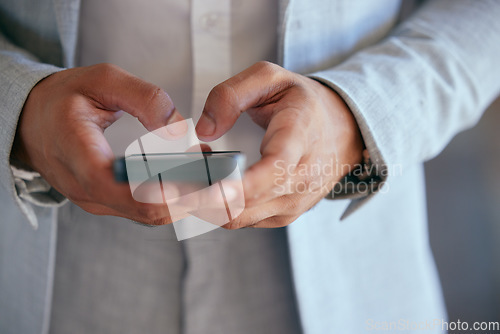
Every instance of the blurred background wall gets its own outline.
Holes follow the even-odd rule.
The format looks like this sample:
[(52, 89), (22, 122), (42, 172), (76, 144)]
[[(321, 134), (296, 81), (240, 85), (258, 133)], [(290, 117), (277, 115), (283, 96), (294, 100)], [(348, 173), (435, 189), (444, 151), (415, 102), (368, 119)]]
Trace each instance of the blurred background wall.
[(477, 126), (458, 135), (438, 157), (426, 163), (427, 201), (431, 242), (442, 283), (450, 321), (460, 320), (469, 322), (480, 321), (500, 321), (500, 97), (490, 106)]

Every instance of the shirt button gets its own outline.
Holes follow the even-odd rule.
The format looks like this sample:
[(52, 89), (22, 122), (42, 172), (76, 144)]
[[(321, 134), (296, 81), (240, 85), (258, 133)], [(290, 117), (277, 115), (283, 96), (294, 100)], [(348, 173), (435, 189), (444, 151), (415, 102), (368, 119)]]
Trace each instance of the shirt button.
[(217, 26), (219, 19), (219, 15), (215, 13), (210, 13), (204, 15), (200, 17), (200, 24), (203, 29), (207, 31), (213, 31)]

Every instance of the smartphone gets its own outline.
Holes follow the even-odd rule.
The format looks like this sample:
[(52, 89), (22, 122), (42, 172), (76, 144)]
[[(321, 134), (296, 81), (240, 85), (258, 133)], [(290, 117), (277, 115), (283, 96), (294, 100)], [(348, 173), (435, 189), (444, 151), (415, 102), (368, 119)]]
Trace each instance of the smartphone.
[(157, 153), (153, 154), (136, 154), (116, 159), (113, 167), (115, 180), (118, 182), (131, 182), (145, 179), (146, 178), (156, 180), (156, 175), (161, 174), (161, 177), (164, 181), (190, 183), (202, 183), (210, 185), (226, 178), (233, 174), (236, 168), (239, 168), (239, 175), (243, 175), (245, 167), (245, 155), (239, 151), (214, 151), (210, 152)]

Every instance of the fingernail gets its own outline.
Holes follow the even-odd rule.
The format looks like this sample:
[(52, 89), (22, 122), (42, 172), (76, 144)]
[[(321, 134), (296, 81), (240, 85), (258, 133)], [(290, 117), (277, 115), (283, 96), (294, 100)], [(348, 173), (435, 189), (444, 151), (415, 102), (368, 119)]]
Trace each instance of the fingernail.
[(171, 135), (176, 136), (182, 136), (186, 134), (188, 127), (186, 121), (182, 119), (183, 120), (175, 121), (175, 120), (171, 123), (166, 126), (166, 129)]
[(208, 136), (212, 135), (215, 131), (216, 125), (215, 121), (209, 114), (205, 113), (203, 113), (196, 127), (196, 130), (198, 134), (204, 136)]

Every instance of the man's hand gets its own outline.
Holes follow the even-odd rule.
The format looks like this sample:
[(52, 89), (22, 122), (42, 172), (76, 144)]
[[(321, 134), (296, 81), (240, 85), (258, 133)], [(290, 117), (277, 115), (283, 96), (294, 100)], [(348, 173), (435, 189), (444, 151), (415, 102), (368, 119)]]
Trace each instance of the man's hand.
[(39, 173), (57, 190), (85, 210), (93, 214), (122, 216), (143, 223), (155, 225), (170, 223), (169, 211), (165, 205), (138, 203), (132, 197), (128, 185), (114, 182), (112, 167), (114, 157), (110, 147), (103, 135), (104, 130), (120, 117), (122, 110), (136, 117), (150, 131), (182, 119), (168, 95), (159, 88), (132, 75), (115, 66), (106, 63), (94, 66), (70, 69), (55, 73), (41, 81), (33, 88), (23, 108), (13, 151), (13, 157), (23, 162)]
[(215, 87), (209, 95), (201, 118), (197, 125), (198, 136), (205, 141), (215, 140), (229, 130), (242, 112), (248, 112), (254, 122), (267, 130), (261, 145), (261, 159), (247, 170), (243, 180), (245, 193), (246, 207), (241, 215), (224, 227), (232, 229), (250, 226), (257, 227), (280, 227), (288, 225), (313, 206), (328, 193), (339, 180), (355, 165), (360, 163), (362, 159), (363, 142), (355, 119), (342, 99), (331, 89), (316, 81), (267, 62), (260, 62)]

